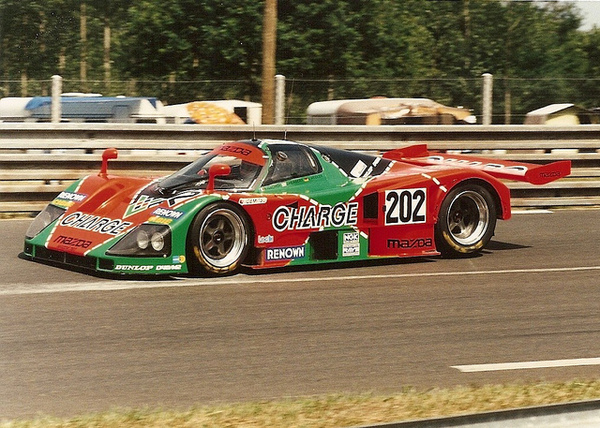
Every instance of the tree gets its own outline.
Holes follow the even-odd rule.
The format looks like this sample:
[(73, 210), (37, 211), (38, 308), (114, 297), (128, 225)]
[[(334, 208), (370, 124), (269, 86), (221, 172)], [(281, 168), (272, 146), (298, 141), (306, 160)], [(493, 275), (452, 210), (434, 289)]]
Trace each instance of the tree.
[(261, 98), (263, 110), (262, 113), (262, 121), (266, 124), (272, 124), (275, 111), (275, 95), (274, 78), (276, 70), (276, 52), (277, 0), (266, 0), (264, 7), (263, 22), (262, 43), (263, 47), (262, 52), (262, 91)]
[[(260, 55), (260, 36), (262, 9), (259, 2), (249, 0), (228, 4), (214, 0), (199, 2), (192, 0), (180, 0), (176, 2), (164, 2), (160, 0), (143, 0), (130, 7), (122, 38), (122, 58), (123, 70), (130, 76), (145, 79), (168, 79), (182, 81), (196, 81), (204, 79), (227, 79), (244, 81), (245, 90), (254, 95), (258, 94)], [(226, 92), (227, 88), (208, 84), (185, 89), (181, 96), (211, 97)]]
[[(598, 105), (600, 98), (595, 87), (600, 65), (598, 29), (583, 33), (579, 28), (582, 17), (575, 3), (484, 0), (372, 0), (368, 2), (345, 0), (278, 0), (277, 53), (276, 72), (286, 75), (291, 82), (287, 85), (296, 113), (301, 114), (309, 102), (329, 98), (384, 96), (420, 96), (433, 98), (447, 104), (477, 108), (480, 104), (481, 74), (488, 71), (495, 75), (496, 89), (496, 118), (516, 116), (551, 102), (571, 101), (590, 106)], [(240, 98), (260, 100), (262, 58), (261, 51), (263, 2), (244, 0), (231, 3), (218, 0), (137, 0), (0, 0), (0, 76), (8, 81), (3, 88), (5, 94), (43, 93), (51, 75), (58, 73), (64, 76), (66, 91), (84, 90), (80, 84), (82, 67), (90, 89), (106, 93), (136, 93), (156, 96), (168, 102), (186, 101), (191, 99)], [(136, 86), (114, 88), (115, 81), (136, 80)], [(82, 42), (80, 21), (84, 15), (86, 28)]]
[(104, 85), (105, 91), (109, 94), (113, 92), (112, 84), (113, 70), (112, 64), (113, 62), (113, 43), (114, 29), (117, 28), (116, 34), (126, 20), (127, 7), (131, 2), (124, 0), (86, 0), (92, 9), (93, 14), (98, 17), (102, 24), (103, 29), (102, 34), (102, 64)]
[(42, 9), (37, 3), (25, 2), (14, 0), (3, 0), (0, 6), (1, 10), (2, 44), (3, 48), (2, 55), (3, 59), (4, 75), (20, 75), (23, 82), (32, 77), (37, 77), (37, 73), (43, 65), (43, 55), (40, 42), (40, 36), (43, 29), (43, 16)]

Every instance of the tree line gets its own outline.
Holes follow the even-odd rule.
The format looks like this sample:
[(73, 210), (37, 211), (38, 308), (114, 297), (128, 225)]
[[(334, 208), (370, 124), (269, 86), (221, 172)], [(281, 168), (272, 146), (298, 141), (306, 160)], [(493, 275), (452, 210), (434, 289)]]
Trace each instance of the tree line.
[[(292, 116), (299, 113), (309, 102), (334, 98), (382, 96), (428, 97), (449, 105), (480, 109), (482, 73), (494, 74), (494, 115), (505, 121), (552, 102), (574, 102), (590, 108), (600, 106), (600, 29), (580, 30), (583, 17), (576, 3), (551, 1), (445, 0), (372, 0), (359, 2), (350, 0), (278, 0), (276, 70), (287, 77), (287, 94)], [(156, 96), (169, 103), (201, 99), (240, 98), (260, 102), (263, 2), (254, 0), (223, 1), (215, 0), (27, 0), (0, 0), (0, 96), (14, 95), (38, 95), (48, 91), (50, 75), (61, 74), (69, 91), (97, 91), (109, 96), (118, 94)]]

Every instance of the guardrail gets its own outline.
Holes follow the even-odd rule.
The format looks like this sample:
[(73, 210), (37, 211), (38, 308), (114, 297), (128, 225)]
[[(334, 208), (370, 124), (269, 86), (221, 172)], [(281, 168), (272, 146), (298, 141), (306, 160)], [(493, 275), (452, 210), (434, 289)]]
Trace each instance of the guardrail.
[(452, 427), (473, 428), (479, 427), (494, 428), (503, 428), (507, 427), (516, 428), (543, 427), (595, 427), (600, 426), (600, 400), (585, 401), (503, 410), (456, 416), (372, 425), (365, 425), (357, 428), (444, 428)]
[(459, 151), (474, 151), (480, 156), (538, 163), (560, 160), (572, 160), (573, 172), (570, 177), (541, 187), (509, 182), (514, 206), (524, 207), (577, 206), (600, 205), (600, 126), (594, 125), (558, 128), (538, 126), (331, 126), (223, 126), (130, 124), (76, 124), (0, 123), (0, 213), (32, 213), (38, 211), (68, 184), (82, 176), (99, 171), (102, 151), (109, 146), (119, 148), (119, 158), (111, 162), (110, 171), (115, 174), (128, 175), (161, 176), (174, 171), (220, 143), (241, 139), (284, 139), (369, 152), (382, 152), (416, 143), (427, 143), (430, 149), (446, 152)]

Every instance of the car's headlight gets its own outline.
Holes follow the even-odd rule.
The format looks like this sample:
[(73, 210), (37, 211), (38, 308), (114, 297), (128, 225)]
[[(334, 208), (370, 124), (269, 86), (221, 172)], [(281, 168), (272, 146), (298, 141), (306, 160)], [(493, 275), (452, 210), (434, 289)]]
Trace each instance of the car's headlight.
[(118, 242), (107, 251), (106, 255), (119, 256), (150, 257), (164, 257), (170, 255), (171, 251), (171, 231), (169, 227), (165, 225), (142, 224), (128, 233)]
[(30, 239), (35, 237), (49, 225), (62, 215), (66, 210), (66, 209), (49, 204), (37, 215), (29, 227), (25, 234), (26, 238)]

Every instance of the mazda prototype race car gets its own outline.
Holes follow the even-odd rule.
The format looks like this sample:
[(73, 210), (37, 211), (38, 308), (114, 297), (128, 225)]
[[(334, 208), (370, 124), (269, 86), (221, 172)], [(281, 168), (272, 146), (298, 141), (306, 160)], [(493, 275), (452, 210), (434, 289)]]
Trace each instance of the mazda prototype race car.
[(497, 219), (508, 219), (511, 215), (509, 190), (499, 179), (513, 179), (541, 185), (570, 174), (570, 163), (562, 160), (545, 166), (429, 152), (424, 144), (386, 152), (381, 157), (360, 153), (277, 140), (250, 140), (223, 144), (172, 175), (158, 179), (115, 176), (107, 174), (107, 160), (118, 157), (115, 148), (104, 151), (101, 173), (77, 181), (56, 197), (34, 220), (26, 233), (24, 255), (29, 258), (85, 268), (98, 272), (122, 274), (179, 274), (220, 275), (235, 272), (242, 266), (264, 268), (396, 257), (437, 256), (462, 257), (480, 252), (493, 236)]

